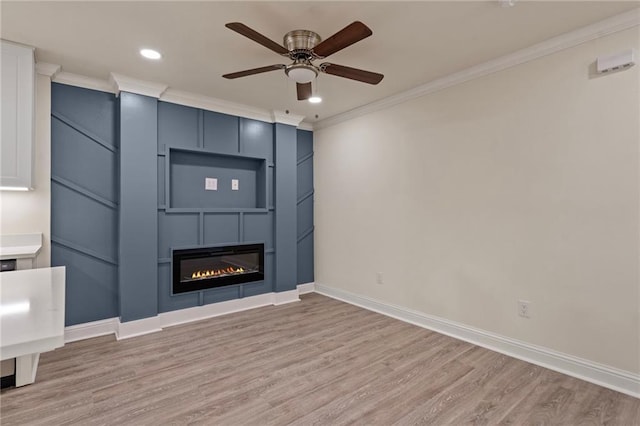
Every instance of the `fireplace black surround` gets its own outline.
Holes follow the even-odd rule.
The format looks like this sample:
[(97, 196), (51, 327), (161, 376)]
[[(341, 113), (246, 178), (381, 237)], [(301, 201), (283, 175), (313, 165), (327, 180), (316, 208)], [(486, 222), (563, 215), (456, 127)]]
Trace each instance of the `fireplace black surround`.
[(172, 264), (173, 276), (172, 293), (176, 294), (244, 283), (264, 280), (264, 244), (245, 244), (241, 245), (232, 245), (217, 247), (206, 247), (190, 249), (174, 249), (172, 255)]

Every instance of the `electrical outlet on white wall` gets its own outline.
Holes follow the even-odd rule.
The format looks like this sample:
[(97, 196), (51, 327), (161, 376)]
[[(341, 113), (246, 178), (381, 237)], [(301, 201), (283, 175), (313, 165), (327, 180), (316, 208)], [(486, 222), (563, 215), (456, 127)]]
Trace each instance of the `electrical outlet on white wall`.
[(530, 304), (532, 304), (528, 301), (522, 300), (518, 300), (517, 304), (518, 308), (518, 315), (524, 318), (530, 318), (530, 313), (531, 315), (530, 308)]
[(231, 184), (231, 189), (235, 191), (239, 190), (239, 180), (237, 179), (232, 179)]

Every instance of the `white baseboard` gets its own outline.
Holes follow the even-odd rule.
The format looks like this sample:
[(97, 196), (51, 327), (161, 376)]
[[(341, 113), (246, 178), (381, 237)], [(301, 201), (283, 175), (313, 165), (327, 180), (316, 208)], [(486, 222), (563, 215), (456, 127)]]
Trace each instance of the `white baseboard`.
[(314, 282), (310, 282), (308, 283), (300, 284), (299, 283), (297, 287), (299, 295), (311, 293), (315, 291), (315, 286)]
[(118, 321), (118, 326), (116, 330), (116, 339), (119, 340), (135, 337), (160, 331), (162, 330), (162, 328), (159, 316), (155, 316), (138, 320), (123, 322)]
[(272, 297), (272, 304), (278, 306), (276, 305), (281, 305), (294, 302), (300, 302), (298, 290), (294, 289), (289, 291), (281, 292), (277, 292), (271, 293)]
[(159, 314), (161, 324), (162, 328), (205, 319), (261, 307), (273, 305), (272, 293), (267, 293), (249, 297), (204, 305), (190, 308), (167, 312)]
[(118, 326), (119, 320), (118, 318), (111, 318), (103, 320), (95, 321), (76, 325), (65, 327), (64, 338), (65, 343), (68, 343), (80, 340), (102, 336), (104, 335), (115, 334)]
[(514, 339), (471, 327), (442, 318), (425, 314), (415, 311), (351, 293), (338, 289), (315, 283), (315, 292), (330, 297), (409, 323), (428, 329), (519, 359), (629, 395), (640, 399), (640, 375), (601, 364)]
[[(112, 318), (65, 327), (65, 343), (112, 334), (115, 334), (118, 340), (134, 337), (160, 331), (166, 327), (205, 319), (228, 314), (266, 306), (280, 305), (293, 302), (300, 301), (299, 297), (300, 291), (296, 289), (285, 292), (274, 292), (195, 307), (162, 313), (154, 317), (128, 322), (120, 322), (119, 318)], [(305, 292), (309, 292), (309, 283), (304, 285)]]

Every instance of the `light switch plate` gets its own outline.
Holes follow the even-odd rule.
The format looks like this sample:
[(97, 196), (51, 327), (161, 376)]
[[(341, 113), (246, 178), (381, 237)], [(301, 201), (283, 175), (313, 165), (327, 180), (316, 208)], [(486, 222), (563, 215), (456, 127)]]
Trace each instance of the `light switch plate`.
[(236, 191), (239, 190), (239, 180), (237, 179), (232, 179), (231, 184), (232, 182), (231, 189)]
[(205, 190), (211, 190), (216, 191), (217, 189), (217, 178), (207, 178), (209, 177), (205, 178)]

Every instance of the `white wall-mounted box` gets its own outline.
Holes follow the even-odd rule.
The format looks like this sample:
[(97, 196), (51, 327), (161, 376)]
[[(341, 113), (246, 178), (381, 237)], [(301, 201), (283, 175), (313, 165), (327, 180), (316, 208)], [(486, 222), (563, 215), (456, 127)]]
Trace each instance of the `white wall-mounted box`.
[(0, 88), (1, 108), (0, 126), (1, 130), (0, 139), (0, 189), (33, 189), (34, 129), (35, 62), (33, 48), (1, 40), (0, 48), (1, 54), (1, 84)]
[(612, 55), (602, 56), (597, 58), (597, 73), (604, 73), (614, 71), (635, 65), (636, 55), (635, 49), (628, 49), (626, 50)]

